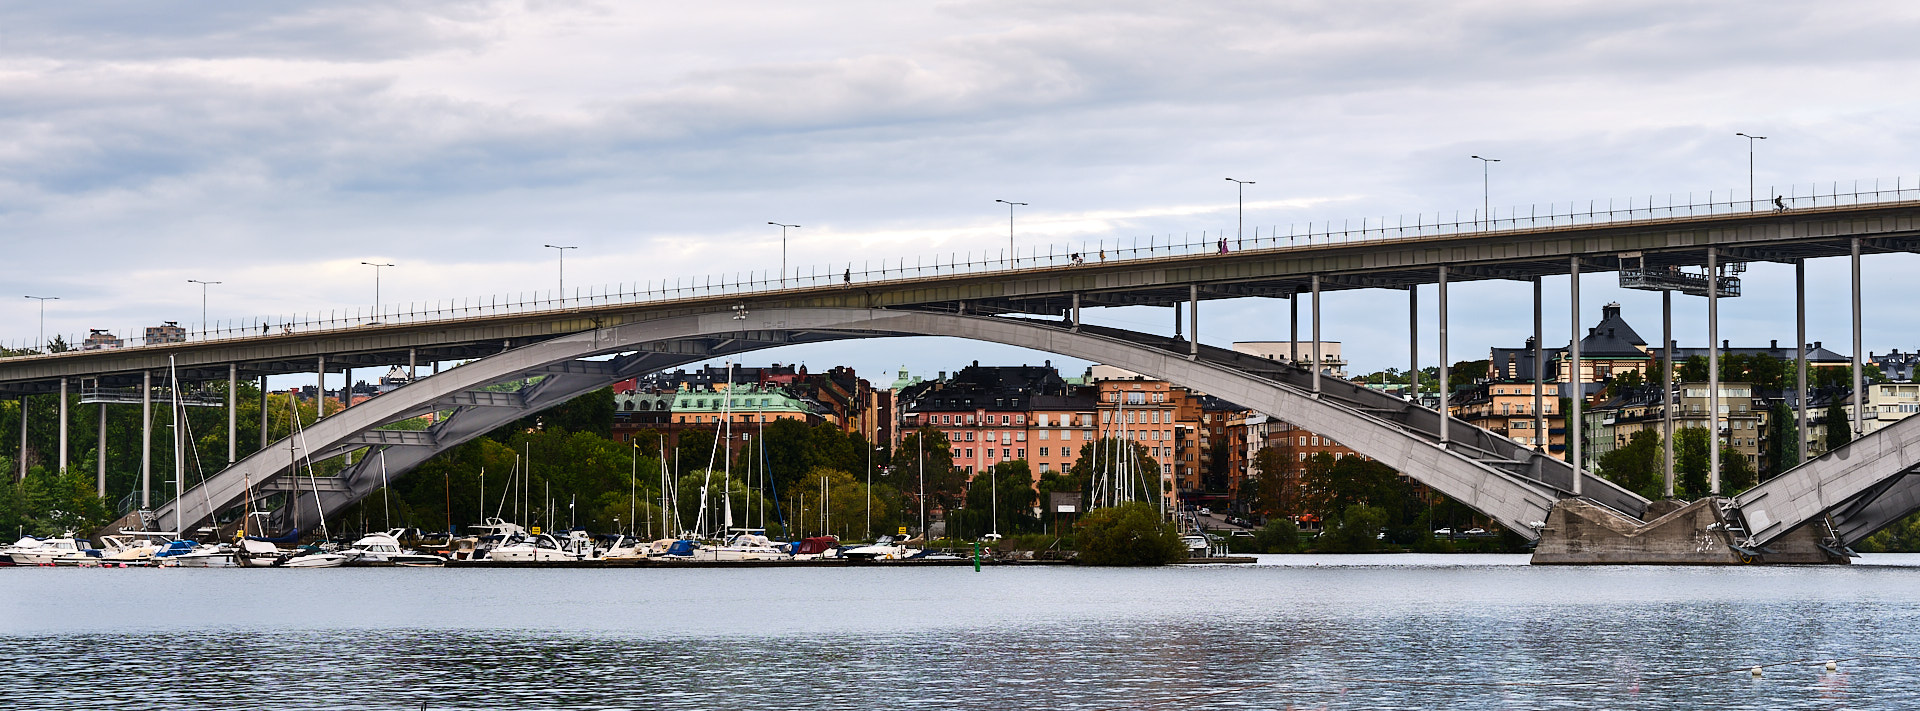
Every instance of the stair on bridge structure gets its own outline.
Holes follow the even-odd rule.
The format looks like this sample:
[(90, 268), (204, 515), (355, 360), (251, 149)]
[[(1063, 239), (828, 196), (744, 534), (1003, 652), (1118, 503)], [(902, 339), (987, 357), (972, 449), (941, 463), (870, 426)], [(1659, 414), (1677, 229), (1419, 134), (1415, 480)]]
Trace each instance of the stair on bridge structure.
[(1751, 564), (1847, 564), (1848, 557), (1831, 546), (1817, 527), (1807, 526), (1774, 540), (1764, 548), (1749, 548), (1739, 545), (1747, 536), (1730, 499), (1711, 497), (1694, 501), (1662, 500), (1649, 503), (1646, 522), (1639, 521), (1582, 498), (1560, 499), (1549, 514), (1531, 561), (1535, 565), (1728, 565)]

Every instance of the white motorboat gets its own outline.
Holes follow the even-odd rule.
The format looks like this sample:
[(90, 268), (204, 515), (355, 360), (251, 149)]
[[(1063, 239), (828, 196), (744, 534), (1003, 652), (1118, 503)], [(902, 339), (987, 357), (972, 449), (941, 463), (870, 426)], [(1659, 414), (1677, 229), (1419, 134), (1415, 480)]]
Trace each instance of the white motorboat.
[(358, 565), (436, 566), (445, 564), (446, 559), (440, 556), (417, 553), (401, 548), (398, 535), (406, 529), (394, 529), (386, 532), (370, 534), (357, 540), (342, 554), (348, 557), (347, 565)]
[(856, 561), (869, 561), (902, 560), (922, 554), (921, 550), (908, 547), (905, 540), (896, 542), (892, 537), (883, 536), (873, 545), (844, 549), (841, 554), (845, 558)]
[(238, 565), (235, 549), (225, 544), (213, 544), (191, 545), (191, 541), (176, 541), (166, 549), (156, 555), (155, 562), (162, 567), (184, 567), (197, 568), (234, 567)]
[(324, 550), (314, 546), (302, 546), (274, 562), (274, 567), (289, 568), (330, 568), (342, 566), (349, 560), (349, 556)]
[(702, 561), (745, 561), (788, 560), (793, 557), (786, 548), (777, 546), (764, 535), (764, 531), (760, 529), (735, 529), (739, 532), (732, 538), (721, 545), (700, 547), (693, 552), (692, 559)]
[(127, 534), (102, 536), (102, 549), (97, 550), (83, 549), (55, 558), (53, 563), (58, 566), (75, 566), (88, 567), (107, 566), (118, 567), (151, 565), (154, 557), (164, 543)]
[(497, 547), (486, 555), (486, 560), (508, 563), (573, 561), (580, 559), (571, 548), (549, 533), (537, 534), (514, 543)]
[(232, 560), (240, 567), (271, 567), (288, 552), (269, 542), (247, 538), (238, 542), (238, 546), (232, 552)]
[(526, 538), (527, 534), (526, 529), (518, 525), (499, 518), (488, 517), (480, 524), (468, 526), (475, 531), (473, 535), (449, 541), (449, 558), (456, 560), (483, 560), (489, 558), (491, 551), (505, 545), (514, 544)]
[[(86, 556), (80, 551), (91, 550), (91, 545), (83, 539), (77, 539), (70, 537), (43, 539), (31, 539), (25, 538), (3, 551), (16, 565), (53, 565), (56, 559), (69, 556)], [(27, 543), (32, 540), (36, 545)]]

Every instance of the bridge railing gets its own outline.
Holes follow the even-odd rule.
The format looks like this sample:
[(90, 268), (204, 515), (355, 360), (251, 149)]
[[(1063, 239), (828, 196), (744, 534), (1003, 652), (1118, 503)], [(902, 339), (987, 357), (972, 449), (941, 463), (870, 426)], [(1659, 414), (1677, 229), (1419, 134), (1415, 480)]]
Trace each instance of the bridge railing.
[[(571, 294), (531, 291), (216, 321), (145, 337), (146, 329), (97, 330), (94, 335), (59, 334), (67, 349), (124, 348), (238, 340), (274, 335), (346, 331), (373, 325), (420, 324), (491, 316), (560, 315), (578, 309), (649, 304), (732, 295), (749, 296), (863, 285), (885, 285), (929, 277), (1008, 274), (1076, 266), (1255, 251), (1272, 252), (1349, 244), (1379, 243), (1502, 231), (1531, 231), (1815, 209), (1920, 200), (1920, 180), (1908, 182), (1905, 177), (1769, 188), (1767, 197), (1739, 196), (1734, 190), (1581, 201), (1512, 207), (1483, 217), (1478, 210), (1396, 217), (1362, 217), (1359, 222), (1310, 221), (1302, 225), (1255, 227), (1251, 235), (1229, 235), (1220, 230), (1039, 245), (1009, 256), (1006, 250), (925, 255), (800, 266), (785, 274), (764, 270), (576, 287)], [(13, 339), (1, 357), (32, 357), (42, 349), (31, 339)]]

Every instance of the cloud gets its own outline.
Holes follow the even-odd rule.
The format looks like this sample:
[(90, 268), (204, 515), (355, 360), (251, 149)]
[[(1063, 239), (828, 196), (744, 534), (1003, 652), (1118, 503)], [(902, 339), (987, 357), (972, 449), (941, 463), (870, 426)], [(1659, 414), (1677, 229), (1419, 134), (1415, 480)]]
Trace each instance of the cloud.
[[(9, 236), (18, 290), (65, 295), (48, 319), (55, 331), (198, 317), (193, 277), (227, 281), (213, 296), (215, 318), (352, 307), (371, 297), (362, 258), (395, 260), (383, 293), (402, 302), (547, 288), (553, 272), (543, 242), (581, 244), (568, 283), (626, 283), (778, 268), (778, 236), (767, 220), (803, 224), (788, 247), (796, 266), (991, 253), (1005, 247), (1005, 199), (1032, 203), (1015, 214), (1016, 240), (1025, 248), (1234, 231), (1238, 222), (1230, 176), (1246, 179), (1248, 231), (1472, 213), (1483, 200), (1476, 153), (1504, 158), (1491, 172), (1490, 199), (1503, 213), (1585, 200), (1745, 189), (1747, 153), (1732, 131), (1764, 132), (1755, 178), (1762, 187), (1898, 173), (1914, 164), (1913, 99), (1896, 90), (1917, 67), (1910, 45), (1920, 9), (1894, 2), (1857, 4), (1846, 13), (1786, 3), (1727, 9), (1702, 3), (1407, 3), (886, 2), (654, 4), (416, 2), (311, 6), (55, 5), (21, 9), (0, 38), (0, 232)], [(1404, 295), (1357, 292), (1329, 297), (1330, 331), (1362, 369), (1403, 361), (1398, 329), (1374, 323)], [(1515, 343), (1511, 285), (1487, 284), (1482, 299), (1458, 300), (1456, 344)], [(1223, 340), (1275, 337), (1272, 304), (1228, 302), (1210, 322)], [(912, 345), (844, 350), (871, 368), (951, 369), (944, 352)], [(1733, 337), (1773, 338), (1779, 327), (1760, 318), (1728, 324)], [(0, 304), (15, 335), (29, 333), (30, 304)], [(1869, 345), (1885, 350), (1907, 318), (1891, 313)], [(1160, 324), (1161, 316), (1125, 311), (1111, 317)]]

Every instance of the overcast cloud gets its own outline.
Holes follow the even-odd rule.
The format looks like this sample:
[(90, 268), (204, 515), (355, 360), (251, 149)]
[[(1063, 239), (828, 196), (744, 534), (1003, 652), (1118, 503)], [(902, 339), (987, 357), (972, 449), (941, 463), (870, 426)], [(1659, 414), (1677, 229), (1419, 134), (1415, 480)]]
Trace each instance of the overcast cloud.
[[(199, 320), (199, 290), (186, 279), (211, 279), (214, 320), (364, 306), (373, 290), (368, 260), (390, 260), (382, 295), (391, 303), (552, 288), (552, 242), (580, 245), (567, 263), (570, 286), (778, 268), (778, 233), (766, 221), (796, 222), (791, 257), (797, 265), (999, 249), (1005, 232), (1002, 198), (1032, 203), (1018, 219), (1023, 246), (1234, 229), (1233, 177), (1248, 180), (1248, 228), (1474, 209), (1481, 201), (1479, 154), (1502, 158), (1491, 179), (1496, 206), (1746, 189), (1746, 132), (1764, 134), (1755, 171), (1760, 188), (1861, 179), (1920, 181), (1914, 125), (1920, 6), (1902, 2), (1733, 4), (1611, 1), (1578, 3), (730, 2), (725, 3), (439, 2), (208, 5), (196, 3), (11, 4), (0, 22), (0, 229), (10, 249), (2, 338), (31, 339), (37, 306), (18, 294), (59, 295), (46, 314), (49, 334)], [(881, 380), (903, 364), (922, 374), (982, 362), (1038, 362), (1044, 355), (918, 340), (773, 351), (764, 360), (852, 365)], [(1326, 333), (1362, 371), (1405, 364), (1404, 330), (1404, 293), (1352, 292), (1328, 296)], [(1526, 283), (1460, 285), (1451, 335), (1456, 360), (1522, 342), (1531, 329)], [(1744, 343), (1792, 340), (1790, 268), (1756, 264), (1744, 296), (1723, 307), (1723, 336)], [(1868, 350), (1918, 348), (1905, 255), (1868, 260)], [(1283, 338), (1284, 302), (1207, 303), (1202, 337), (1216, 341)], [(1812, 265), (1814, 340), (1845, 344), (1845, 264)], [(1621, 300), (1644, 335), (1657, 340), (1657, 295), (1616, 290), (1605, 274), (1583, 282), (1589, 323), (1606, 300)], [(1091, 315), (1095, 322), (1168, 330), (1171, 315), (1137, 308)], [(1703, 305), (1681, 297), (1676, 322), (1683, 344), (1704, 340)], [(1555, 301), (1547, 327), (1565, 342), (1566, 306)], [(1434, 358), (1429, 289), (1424, 360)], [(1563, 278), (1549, 283), (1549, 298), (1565, 298)]]

